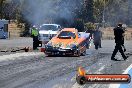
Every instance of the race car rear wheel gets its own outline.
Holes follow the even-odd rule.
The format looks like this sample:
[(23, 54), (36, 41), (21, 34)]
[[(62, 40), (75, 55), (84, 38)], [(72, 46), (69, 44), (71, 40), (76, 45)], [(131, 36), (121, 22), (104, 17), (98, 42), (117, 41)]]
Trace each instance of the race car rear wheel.
[(86, 54), (86, 50), (82, 53), (80, 54), (83, 56), (87, 55)]

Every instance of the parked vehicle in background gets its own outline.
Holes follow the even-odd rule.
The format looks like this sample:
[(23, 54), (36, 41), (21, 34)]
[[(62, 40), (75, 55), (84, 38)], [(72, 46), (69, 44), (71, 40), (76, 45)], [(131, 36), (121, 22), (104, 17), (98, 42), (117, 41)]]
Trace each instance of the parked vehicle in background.
[(8, 20), (6, 20), (2, 19), (1, 21), (0, 19), (0, 39), (4, 39), (8, 38)]
[(62, 29), (60, 25), (56, 24), (42, 24), (39, 29), (39, 46), (40, 46), (44, 45), (52, 39), (52, 37), (54, 37), (57, 33), (59, 31)]

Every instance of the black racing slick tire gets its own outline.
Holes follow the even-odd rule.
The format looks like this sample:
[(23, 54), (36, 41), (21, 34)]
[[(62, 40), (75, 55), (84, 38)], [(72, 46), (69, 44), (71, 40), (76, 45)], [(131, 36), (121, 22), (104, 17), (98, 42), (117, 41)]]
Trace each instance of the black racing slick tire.
[(81, 53), (80, 54), (80, 50), (78, 50), (75, 56), (80, 57)]
[(86, 54), (86, 50), (80, 55), (85, 56)]

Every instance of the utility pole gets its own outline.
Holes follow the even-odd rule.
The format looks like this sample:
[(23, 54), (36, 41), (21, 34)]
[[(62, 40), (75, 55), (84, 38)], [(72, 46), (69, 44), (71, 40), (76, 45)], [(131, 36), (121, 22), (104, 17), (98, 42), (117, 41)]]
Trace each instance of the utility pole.
[(131, 26), (132, 24), (132, 15), (131, 17), (132, 13), (132, 0), (128, 0), (128, 25)]
[(105, 26), (105, 0), (103, 1), (103, 5), (104, 9), (103, 7), (103, 14), (102, 21), (103, 29)]

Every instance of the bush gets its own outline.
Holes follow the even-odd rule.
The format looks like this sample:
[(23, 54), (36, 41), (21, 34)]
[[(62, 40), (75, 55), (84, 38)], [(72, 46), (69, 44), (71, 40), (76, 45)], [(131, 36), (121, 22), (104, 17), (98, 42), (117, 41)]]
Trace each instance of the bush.
[(91, 32), (95, 31), (96, 27), (95, 24), (94, 24), (90, 22), (87, 23), (86, 22), (84, 26), (85, 30), (85, 31), (90, 32)]

